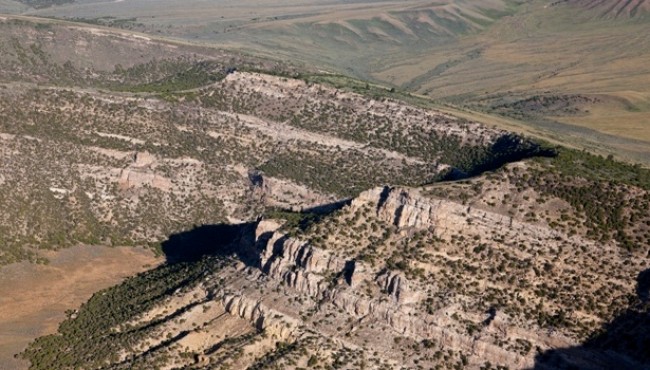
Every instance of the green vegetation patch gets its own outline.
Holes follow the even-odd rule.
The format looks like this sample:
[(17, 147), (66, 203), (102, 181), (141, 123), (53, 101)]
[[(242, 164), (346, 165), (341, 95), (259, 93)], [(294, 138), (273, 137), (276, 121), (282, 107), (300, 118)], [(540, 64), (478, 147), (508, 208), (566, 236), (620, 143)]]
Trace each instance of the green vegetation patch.
[(371, 158), (358, 151), (328, 153), (326, 157), (320, 155), (303, 152), (287, 151), (276, 156), (259, 167), (265, 174), (276, 177), (287, 178), (323, 192), (344, 197), (356, 196), (361, 192), (380, 185), (393, 184), (412, 186), (420, 185), (438, 180), (443, 176), (432, 166), (424, 164), (415, 164), (403, 163), (396, 166), (388, 165), (384, 168), (377, 168), (376, 164), (380, 160)]
[[(35, 339), (20, 356), (31, 363), (30, 370), (71, 369), (102, 369), (108, 363), (118, 363), (119, 352), (132, 350), (131, 346), (151, 333), (152, 328), (147, 324), (130, 326), (127, 323), (138, 315), (153, 307), (178, 289), (190, 289), (198, 283), (205, 273), (214, 271), (222, 266), (225, 261), (215, 258), (207, 258), (197, 262), (165, 265), (129, 278), (121, 284), (96, 293), (76, 312), (68, 312), (69, 318), (60, 325), (57, 333)], [(137, 364), (137, 358), (130, 357), (123, 361), (121, 368), (134, 368), (132, 364)], [(148, 365), (142, 365), (143, 370)]]
[(607, 158), (590, 154), (586, 152), (563, 148), (558, 148), (558, 156), (551, 159), (537, 159), (536, 162), (542, 166), (529, 174), (516, 176), (516, 186), (520, 189), (531, 187), (544, 194), (562, 199), (569, 203), (584, 220), (583, 226), (587, 228), (589, 238), (603, 242), (615, 239), (620, 246), (628, 250), (645, 250), (650, 244), (650, 212), (650, 171), (638, 165), (632, 165), (614, 160), (611, 156)]
[(604, 157), (599, 155), (594, 155), (584, 151), (563, 148), (559, 150), (559, 155), (550, 161), (557, 170), (566, 175), (571, 175), (583, 177), (590, 180), (599, 181), (606, 181), (639, 187), (646, 190), (650, 190), (650, 169), (644, 168), (639, 164), (631, 164), (618, 161), (613, 159), (613, 156)]
[(73, 3), (76, 1), (74, 0), (16, 0), (24, 4), (33, 8), (39, 9), (51, 7), (52, 6), (68, 4)]
[(293, 231), (301, 230), (302, 231), (306, 230), (311, 226), (319, 222), (323, 215), (310, 212), (295, 212), (274, 208), (265, 210), (264, 218), (269, 219), (278, 219), (285, 220), (285, 224), (283, 225), (283, 229)]
[[(123, 69), (120, 65), (116, 66), (115, 73), (120, 76), (124, 83), (112, 86), (113, 89), (121, 91), (159, 93), (168, 93), (198, 88), (218, 81), (225, 77), (226, 74), (222, 66), (214, 62), (199, 62), (195, 63), (170, 61), (154, 61), (149, 63), (138, 65), (129, 69)], [(162, 78), (147, 82), (133, 84), (131, 81), (139, 81), (143, 80), (143, 76), (151, 75), (153, 70), (158, 75), (162, 75)]]

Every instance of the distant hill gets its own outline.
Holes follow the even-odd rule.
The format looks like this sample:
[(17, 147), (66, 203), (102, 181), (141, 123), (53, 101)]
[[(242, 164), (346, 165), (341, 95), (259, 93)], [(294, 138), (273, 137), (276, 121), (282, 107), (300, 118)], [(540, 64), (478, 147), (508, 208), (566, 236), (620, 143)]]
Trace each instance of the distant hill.
[[(355, 369), (450, 368), (459, 369), (558, 368), (648, 368), (647, 312), (650, 254), (650, 169), (532, 139), (466, 118), (482, 109), (490, 119), (518, 119), (552, 126), (552, 119), (579, 119), (600, 108), (643, 114), (643, 91), (633, 91), (644, 76), (630, 72), (632, 62), (643, 72), (642, 50), (630, 61), (634, 49), (620, 40), (634, 28), (582, 29), (557, 16), (570, 16), (553, 8), (543, 22), (530, 19), (544, 11), (522, 5), (515, 15), (497, 15), (491, 26), (452, 33), (438, 50), (468, 47), (463, 55), (436, 54), (447, 59), (412, 81), (412, 90), (426, 92), (443, 78), (446, 88), (489, 86), (489, 91), (441, 96), (467, 110), (438, 110), (431, 100), (397, 89), (283, 61), (94, 24), (25, 17), (0, 16), (0, 264), (52, 261), (44, 250), (93, 245), (149, 246), (166, 257), (166, 263), (94, 295), (81, 307), (67, 311), (57, 331), (34, 340), (17, 358), (29, 361), (31, 369)], [(416, 11), (404, 19), (389, 11), (379, 30), (417, 34), (408, 17), (450, 13)], [(598, 43), (627, 52), (623, 61), (608, 53), (580, 62)], [(617, 83), (609, 82), (596, 60), (608, 67), (623, 65)], [(559, 23), (573, 32), (567, 41), (550, 42)], [(554, 73), (537, 78), (534, 90), (525, 88), (536, 73), (544, 73), (554, 65)], [(486, 77), (499, 71), (508, 90)], [(472, 70), (488, 82), (472, 85)], [(373, 17), (357, 26), (370, 32)], [(619, 90), (603, 92), (603, 86), (619, 86)], [(117, 22), (107, 17), (90, 23)], [(83, 261), (94, 274), (93, 261)]]
[[(530, 134), (564, 142), (604, 154), (614, 153), (617, 157), (650, 164), (650, 133), (645, 124), (650, 118), (650, 41), (647, 36), (650, 25), (650, 1), (568, 0), (564, 1), (528, 0), (340, 1), (331, 2), (298, 0), (266, 6), (252, 0), (239, 1), (234, 5), (223, 0), (208, 2), (197, 0), (131, 0), (123, 2), (87, 1), (48, 6), (49, 2), (25, 3), (33, 7), (22, 14), (60, 18), (188, 40), (306, 64), (324, 70), (373, 81), (425, 96), (487, 123), (501, 125), (506, 119), (508, 128), (516, 127)], [(517, 111), (515, 106), (538, 99), (561, 102), (563, 114), (547, 109)], [(0, 1), (0, 12), (21, 12), (15, 1)]]
[(567, 3), (574, 6), (581, 7), (588, 11), (591, 11), (598, 14), (602, 17), (608, 18), (629, 17), (647, 16), (650, 11), (650, 2), (643, 0), (570, 0), (564, 0), (552, 4), (555, 5), (563, 3)]

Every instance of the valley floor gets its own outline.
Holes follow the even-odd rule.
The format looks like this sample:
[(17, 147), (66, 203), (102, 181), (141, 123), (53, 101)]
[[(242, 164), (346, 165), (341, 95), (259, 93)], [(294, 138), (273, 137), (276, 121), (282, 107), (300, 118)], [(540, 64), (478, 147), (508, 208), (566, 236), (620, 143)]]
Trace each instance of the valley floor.
[(127, 277), (147, 269), (161, 262), (151, 251), (137, 248), (113, 248), (98, 246), (81, 246), (56, 252), (48, 252), (49, 265), (37, 265), (26, 262), (5, 266), (0, 269), (0, 370), (26, 369), (28, 364), (13, 357), (15, 353), (22, 351), (30, 341), (40, 336), (54, 333), (65, 316), (64, 312), (69, 309), (75, 309), (95, 292), (118, 283)]

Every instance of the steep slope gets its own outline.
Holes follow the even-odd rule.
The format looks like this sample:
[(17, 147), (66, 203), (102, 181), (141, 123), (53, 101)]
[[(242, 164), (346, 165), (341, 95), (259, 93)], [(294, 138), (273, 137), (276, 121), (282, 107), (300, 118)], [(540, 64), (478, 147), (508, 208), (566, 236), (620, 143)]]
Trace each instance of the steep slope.
[[(137, 277), (127, 284), (97, 295), (60, 329), (60, 334), (39, 339), (25, 353), (37, 370), (40, 364), (101, 368), (107, 360), (113, 368), (207, 368), (223, 366), (234, 368), (296, 368), (317, 365), (344, 369), (371, 368), (459, 367), (471, 369), (547, 367), (554, 356), (549, 350), (575, 346), (610, 320), (612, 329), (639, 292), (639, 297), (645, 297), (646, 282), (635, 283), (638, 274), (648, 268), (648, 239), (629, 252), (612, 239), (595, 241), (587, 229), (564, 230), (556, 224), (570, 224), (582, 214), (568, 202), (531, 187), (522, 188), (518, 181), (550, 165), (542, 163), (521, 163), (463, 184), (448, 184), (418, 189), (381, 187), (364, 192), (339, 211), (301, 226), (270, 219), (256, 223), (194, 230), (171, 238), (163, 247), (171, 258), (197, 248), (211, 257), (195, 262), (174, 263)], [(643, 353), (643, 330), (627, 338), (635, 347), (620, 348), (599, 340), (584, 345), (582, 368), (600, 368), (623, 363), (630, 369), (648, 365)], [(168, 294), (145, 293), (145, 281), (177, 279), (177, 269), (188, 279), (181, 285), (168, 284)], [(107, 307), (108, 303), (142, 296), (156, 296), (144, 306), (119, 304)], [(111, 332), (111, 353), (98, 350), (104, 344), (85, 341), (84, 336), (102, 337)], [(115, 319), (98, 321), (89, 328), (83, 326), (99, 310), (107, 309)], [(645, 200), (641, 208), (648, 206), (648, 191), (622, 184)], [(75, 356), (60, 356), (68, 347)], [(511, 209), (517, 197), (526, 201)], [(463, 200), (455, 200), (455, 193), (467, 195)], [(471, 190), (459, 191), (458, 186), (468, 186)], [(531, 219), (531, 213), (547, 219)], [(627, 320), (638, 308), (631, 307)]]
[[(315, 1), (291, 0), (265, 7), (253, 1), (241, 1), (235, 5), (218, 2), (164, 0), (164, 5), (143, 0), (132, 0), (126, 4), (103, 1), (76, 3), (30, 10), (6, 4), (3, 9), (8, 12), (63, 18), (95, 24), (203, 42), (314, 65), (318, 68), (376, 81), (426, 96), (469, 113), (476, 112), (489, 121), (491, 115), (506, 116), (510, 124), (521, 127), (543, 137), (568, 141), (579, 147), (616, 155), (630, 161), (650, 163), (649, 138), (645, 124), (650, 116), (649, 66), (650, 43), (647, 35), (649, 6), (645, 0), (585, 0), (551, 1), (544, 0), (364, 1)], [(517, 105), (540, 97), (563, 102), (567, 109), (559, 116), (544, 109), (518, 114)], [(493, 122), (502, 122), (499, 116)]]
[[(0, 170), (0, 203), (6, 211), (0, 217), (3, 244), (0, 260), (3, 264), (26, 259), (39, 260), (38, 248), (60, 248), (78, 243), (120, 245), (155, 245), (172, 233), (200, 224), (255, 219), (267, 204), (301, 209), (345, 199), (373, 186), (389, 183), (420, 185), (449, 176), (473, 174), (524, 157), (546, 154), (537, 144), (502, 131), (437, 112), (414, 107), (389, 98), (392, 93), (382, 89), (384, 95), (372, 98), (296, 78), (294, 69), (275, 62), (208, 49), (76, 26), (8, 20), (0, 22), (6, 52), (0, 60), (0, 155), (4, 164)], [(118, 49), (137, 56), (132, 59), (99, 58), (101, 63), (89, 62), (88, 56), (114, 55)], [(63, 53), (75, 49), (76, 55)]]
[[(1, 263), (27, 259), (46, 263), (39, 249), (88, 244), (156, 246), (168, 263), (97, 294), (61, 325), (57, 334), (39, 338), (23, 353), (34, 369), (229, 368), (380, 368), (419, 367), (516, 368), (585, 362), (585, 367), (646, 366), (644, 326), (630, 331), (636, 321), (644, 324), (646, 284), (639, 276), (650, 263), (650, 170), (563, 148), (551, 148), (497, 128), (404, 103), (396, 97), (415, 98), (386, 88), (361, 83), (356, 92), (315, 82), (341, 78), (327, 73), (302, 73), (282, 63), (119, 31), (47, 21), (36, 23), (3, 18), (0, 22), (3, 51), (0, 61), (0, 207)], [(514, 106), (533, 111), (538, 106), (563, 115), (572, 110), (561, 102), (542, 98), (521, 100)], [(79, 50), (69, 62), (60, 50)], [(136, 56), (119, 63), (118, 51)], [(101, 63), (92, 63), (93, 55), (102, 55)], [(572, 96), (587, 105), (589, 97)], [(508, 111), (507, 103), (493, 106)]]
[[(645, 0), (633, 0), (629, 1), (625, 0), (614, 1), (596, 0), (569, 0), (564, 2), (584, 9), (599, 15), (601, 17), (607, 18), (628, 17), (646, 17), (650, 11), (650, 4)], [(557, 2), (552, 5), (558, 5), (563, 2)]]

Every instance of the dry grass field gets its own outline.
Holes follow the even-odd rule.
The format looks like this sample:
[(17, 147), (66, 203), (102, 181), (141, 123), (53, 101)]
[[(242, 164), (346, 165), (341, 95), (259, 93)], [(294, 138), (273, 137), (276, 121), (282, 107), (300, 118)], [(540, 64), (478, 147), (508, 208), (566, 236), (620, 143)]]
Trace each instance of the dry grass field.
[(540, 0), (451, 0), (324, 2), (320, 1), (288, 0), (262, 6), (257, 1), (224, 2), (162, 0), (154, 3), (143, 0), (98, 1), (84, 0), (49, 6), (50, 0), (1, 0), (0, 12), (73, 20), (184, 40), (202, 44), (243, 50), (247, 52), (316, 66), (324, 70), (372, 81), (422, 95), (448, 107), (487, 116), (487, 124), (495, 114), (493, 108), (540, 96), (561, 98), (570, 95), (595, 95), (601, 97), (578, 115), (558, 115), (541, 110), (529, 112), (523, 116), (500, 108), (497, 114), (508, 119), (523, 130), (536, 132), (548, 140), (560, 139), (572, 145), (599, 152), (612, 153), (623, 159), (650, 164), (650, 131), (647, 124), (650, 111), (650, 67), (647, 62), (650, 52), (648, 4), (642, 1), (575, 0), (560, 2)]
[[(333, 367), (345, 365), (348, 340), (357, 348), (351, 360), (375, 350), (376, 367), (449, 364), (491, 369), (486, 360), (522, 369), (537, 364), (543, 351), (579, 344), (609, 321), (635, 317), (634, 284), (646, 275), (650, 237), (648, 170), (574, 150), (547, 147), (498, 129), (505, 129), (606, 155), (650, 163), (648, 68), (644, 62), (649, 44), (643, 3), (630, 1), (605, 9), (600, 2), (484, 1), (342, 2), (329, 5), (288, 2), (258, 8), (255, 3), (158, 2), (156, 8), (141, 0), (81, 1), (48, 7), (50, 0), (0, 0), (0, 10), (31, 14), (14, 19), (0, 15), (0, 183), (0, 247), (0, 335), (0, 367), (26, 367), (11, 357), (33, 339), (52, 332), (67, 315), (58, 335), (38, 339), (24, 354), (34, 369), (105, 367), (117, 360), (122, 368), (149, 369), (166, 362), (177, 368), (233, 360), (232, 368), (312, 365), (323, 347)], [(97, 291), (160, 262), (152, 253), (136, 248), (78, 247), (87, 244), (159, 246), (170, 262), (180, 262), (174, 248), (193, 256), (184, 243), (198, 246), (196, 254), (215, 252), (213, 258), (162, 265), (93, 297), (76, 313), (71, 311)], [(234, 47), (310, 65), (306, 69), (199, 44)], [(288, 212), (340, 207), (351, 196), (351, 203), (329, 216)], [(293, 261), (286, 257), (310, 255), (311, 262)], [(431, 183), (468, 176), (469, 181)], [(228, 338), (213, 334), (227, 325)], [(298, 323), (314, 325), (302, 334)], [(270, 339), (252, 329), (261, 325)], [(233, 320), (219, 321), (227, 311)]]
[(47, 265), (38, 265), (25, 262), (2, 267), (0, 271), (0, 369), (5, 370), (27, 368), (26, 364), (15, 359), (13, 355), (23, 350), (30, 341), (39, 336), (55, 333), (59, 323), (65, 318), (64, 311), (76, 308), (95, 292), (118, 283), (127, 277), (148, 269), (160, 263), (161, 259), (155, 257), (151, 251), (135, 248), (112, 248), (96, 246), (80, 246), (56, 252), (49, 251), (45, 254), (51, 262)]

